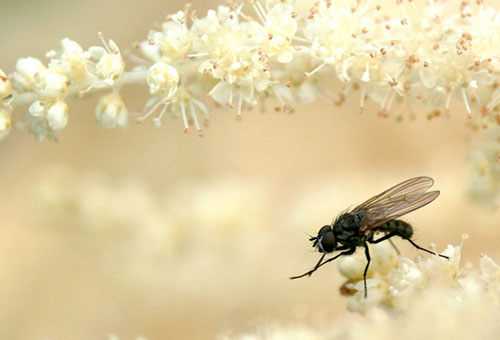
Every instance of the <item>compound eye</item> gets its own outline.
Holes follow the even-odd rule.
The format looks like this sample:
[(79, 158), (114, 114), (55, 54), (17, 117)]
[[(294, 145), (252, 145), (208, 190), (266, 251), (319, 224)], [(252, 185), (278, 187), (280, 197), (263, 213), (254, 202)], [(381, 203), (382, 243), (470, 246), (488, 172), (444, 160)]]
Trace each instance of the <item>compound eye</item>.
[(330, 231), (325, 232), (321, 238), (320, 243), (320, 248), (326, 253), (332, 252), (335, 250), (336, 246), (336, 239), (334, 234), (333, 231), (329, 230)]
[(329, 225), (324, 225), (323, 228), (322, 226), (318, 232), (318, 237), (319, 237), (324, 234), (328, 231), (331, 231), (331, 226)]

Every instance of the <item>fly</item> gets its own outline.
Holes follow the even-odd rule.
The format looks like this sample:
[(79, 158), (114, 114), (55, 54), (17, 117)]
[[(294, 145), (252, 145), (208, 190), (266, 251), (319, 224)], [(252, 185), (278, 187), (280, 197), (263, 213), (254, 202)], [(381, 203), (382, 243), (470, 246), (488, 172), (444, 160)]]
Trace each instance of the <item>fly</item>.
[[(383, 192), (369, 199), (356, 207), (352, 211), (344, 213), (334, 219), (330, 225), (325, 225), (319, 229), (317, 236), (309, 238), (313, 247), (323, 254), (313, 269), (301, 275), (290, 277), (290, 279), (296, 279), (311, 275), (320, 267), (342, 256), (353, 254), (357, 247), (364, 247), (367, 263), (363, 273), (364, 287), (364, 295), (367, 296), (366, 275), (371, 261), (368, 243), (375, 244), (390, 239), (395, 236), (401, 237), (409, 242), (417, 249), (448, 259), (445, 255), (437, 254), (416, 244), (411, 238), (414, 230), (410, 224), (398, 219), (402, 216), (420, 208), (434, 201), (439, 195), (440, 191), (428, 191), (435, 181), (429, 177), (422, 176), (406, 180)], [(324, 261), (326, 255), (337, 251), (341, 251), (337, 255)], [(380, 233), (385, 234), (375, 240), (375, 235)]]

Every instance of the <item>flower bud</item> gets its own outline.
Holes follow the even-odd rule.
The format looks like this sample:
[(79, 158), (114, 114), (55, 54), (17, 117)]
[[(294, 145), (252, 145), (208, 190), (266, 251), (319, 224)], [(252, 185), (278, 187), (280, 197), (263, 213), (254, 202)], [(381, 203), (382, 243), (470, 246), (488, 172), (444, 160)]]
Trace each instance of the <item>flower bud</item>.
[(37, 94), (41, 97), (59, 98), (63, 97), (68, 85), (68, 80), (65, 75), (61, 73), (48, 68), (43, 70), (35, 75), (34, 80), (34, 88)]
[(12, 119), (11, 112), (9, 111), (5, 108), (0, 108), (0, 141), (1, 141), (6, 138), (6, 137), (9, 133), (11, 129), (12, 123)]
[(0, 69), (0, 100), (9, 96), (11, 92), (12, 88), (12, 85), (10, 80), (3, 71), (3, 70)]
[(103, 128), (110, 128), (119, 127), (125, 130), (128, 126), (128, 111), (121, 97), (118, 93), (113, 93), (103, 96), (100, 98), (95, 111), (95, 116), (98, 123), (98, 127)]
[(179, 81), (179, 75), (176, 68), (163, 62), (157, 62), (150, 67), (148, 76), (147, 77), (147, 83), (148, 83), (150, 92), (152, 95), (157, 94), (165, 94), (176, 89), (177, 85)]
[(13, 85), (15, 89), (21, 92), (31, 92), (34, 88), (35, 78), (36, 74), (44, 70), (45, 68), (41, 61), (35, 58), (31, 57), (27, 57), (18, 60), (16, 64), (16, 69), (13, 75)]

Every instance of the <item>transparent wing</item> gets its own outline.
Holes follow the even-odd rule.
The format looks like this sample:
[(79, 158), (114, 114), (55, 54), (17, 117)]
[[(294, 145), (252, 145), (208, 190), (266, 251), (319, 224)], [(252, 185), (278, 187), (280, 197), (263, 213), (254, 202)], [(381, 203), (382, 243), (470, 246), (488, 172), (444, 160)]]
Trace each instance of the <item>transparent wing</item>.
[(353, 211), (365, 210), (365, 215), (360, 224), (361, 231), (366, 231), (374, 228), (390, 220), (396, 219), (410, 212), (420, 208), (428, 204), (434, 200), (439, 196), (440, 192), (436, 191), (427, 192), (434, 182), (432, 178), (428, 177), (417, 177), (405, 181), (373, 197), (356, 207)]

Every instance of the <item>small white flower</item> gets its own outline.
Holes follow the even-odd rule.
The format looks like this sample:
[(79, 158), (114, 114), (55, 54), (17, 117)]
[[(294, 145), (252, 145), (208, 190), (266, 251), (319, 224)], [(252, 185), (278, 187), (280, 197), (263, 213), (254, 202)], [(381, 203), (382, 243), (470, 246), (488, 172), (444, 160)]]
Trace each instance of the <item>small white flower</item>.
[(67, 38), (61, 39), (62, 50), (50, 61), (49, 66), (50, 69), (58, 70), (65, 74), (70, 81), (81, 81), (89, 76), (88, 75), (86, 70), (88, 61), (85, 57), (85, 54), (82, 48), (78, 43)]
[(69, 109), (67, 104), (63, 101), (57, 101), (47, 109), (47, 121), (49, 128), (53, 131), (59, 131), (66, 127), (68, 120), (68, 113)]
[(86, 56), (90, 59), (96, 60), (93, 71), (96, 77), (110, 86), (114, 80), (122, 76), (125, 67), (125, 63), (118, 47), (111, 38), (107, 44), (100, 33), (100, 36), (104, 47), (98, 46), (93, 46), (87, 51)]
[(13, 85), (16, 90), (20, 92), (28, 92), (33, 91), (35, 80), (36, 74), (44, 70), (45, 68), (41, 61), (37, 59), (32, 57), (18, 59), (16, 65), (16, 69), (12, 77), (13, 81)]
[(28, 110), (32, 117), (40, 117), (43, 113), (45, 111), (45, 107), (40, 100), (36, 100), (30, 105), (29, 110)]
[(500, 266), (494, 262), (494, 260), (485, 254), (481, 256), (480, 263), (481, 270), (484, 277), (489, 281), (495, 281), (500, 283)]
[(161, 55), (160, 50), (157, 44), (155, 44), (154, 41), (147, 40), (149, 41), (142, 41), (138, 46), (141, 53), (148, 59), (155, 62), (160, 60), (161, 59)]
[(155, 31), (150, 32), (149, 37), (150, 41), (154, 42), (154, 46), (156, 46), (162, 57), (167, 58), (170, 60), (182, 58), (188, 53), (192, 43), (192, 39), (190, 33), (185, 24), (185, 18), (179, 18), (178, 16), (174, 15), (171, 20), (163, 23), (161, 32)]
[(50, 68), (46, 68), (36, 74), (34, 78), (34, 89), (36, 93), (39, 97), (60, 98), (64, 97), (65, 92), (68, 86), (68, 80), (65, 75), (60, 72), (53, 70)]
[(124, 102), (119, 94), (115, 92), (104, 96), (100, 98), (95, 111), (95, 115), (99, 128), (112, 128), (119, 127), (125, 130), (128, 126), (128, 111), (126, 107)]
[(175, 116), (180, 116), (182, 119), (186, 133), (189, 132), (189, 122), (191, 121), (194, 125), (199, 135), (202, 136), (202, 130), (197, 116), (201, 113), (208, 119), (208, 111), (205, 104), (196, 98), (199, 96), (197, 88), (193, 86), (189, 88), (181, 85), (172, 95), (169, 100), (156, 96), (151, 97), (146, 104), (145, 107), (146, 112), (137, 121), (142, 121), (155, 113), (159, 108), (159, 113), (152, 120), (154, 126), (159, 128), (162, 124), (162, 118), (166, 112), (170, 112)]
[(3, 70), (0, 69), (0, 100), (9, 96), (11, 92), (12, 88), (12, 84), (10, 80), (6, 75)]
[(386, 281), (382, 279), (378, 278), (372, 278), (366, 280), (367, 290), (368, 293), (366, 297), (364, 291), (364, 284), (363, 280), (359, 281), (354, 284), (347, 284), (348, 288), (355, 290), (356, 292), (353, 297), (349, 300), (347, 305), (347, 309), (354, 312), (355, 311), (359, 312), (367, 309), (371, 307), (376, 306), (386, 301), (389, 291), (389, 287)]
[(295, 19), (293, 6), (285, 3), (278, 3), (270, 9), (270, 10), (265, 16), (265, 29), (267, 33), (266, 46), (266, 51), (271, 55), (278, 55), (277, 60), (281, 63), (288, 63), (293, 60), (295, 51), (292, 46), (292, 40), (297, 30), (297, 23)]
[(1, 141), (6, 138), (10, 131), (12, 126), (12, 116), (10, 111), (5, 108), (1, 107), (0, 108), (0, 141)]
[(30, 132), (34, 135), (37, 140), (41, 141), (46, 137), (50, 139), (55, 138), (62, 129), (66, 127), (68, 120), (68, 115), (69, 109), (67, 104), (61, 100), (54, 101), (50, 100), (37, 100), (30, 105), (28, 113), (25, 115), (24, 122), (21, 126), (28, 125)]
[(149, 72), (147, 77), (147, 81), (149, 88), (150, 94), (155, 95), (157, 94), (166, 95), (168, 99), (177, 89), (177, 85), (179, 82), (179, 75), (175, 67), (160, 61), (154, 64), (149, 68)]

